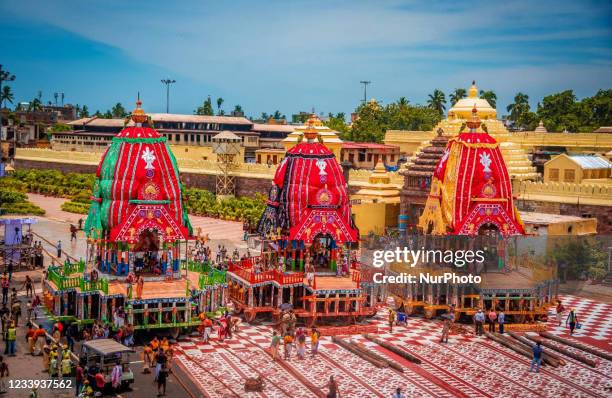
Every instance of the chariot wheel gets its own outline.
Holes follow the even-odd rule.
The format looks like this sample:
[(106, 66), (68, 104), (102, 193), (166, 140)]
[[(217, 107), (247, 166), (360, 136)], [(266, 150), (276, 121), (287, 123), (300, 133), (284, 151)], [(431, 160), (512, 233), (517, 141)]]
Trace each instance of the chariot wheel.
[(306, 318), (306, 327), (309, 328), (313, 327), (315, 325), (316, 321), (316, 315), (314, 315), (311, 317)]
[(180, 334), (180, 328), (176, 327), (170, 329), (170, 335), (172, 339), (177, 340)]
[(244, 312), (245, 320), (249, 323), (250, 323), (254, 320), (256, 316), (256, 312), (252, 310), (245, 310)]
[(433, 318), (435, 314), (435, 310), (433, 309), (425, 309), (424, 313), (424, 317), (427, 319), (431, 319)]
[(414, 311), (414, 307), (411, 303), (407, 303), (409, 304), (405, 305), (406, 314), (409, 315), (413, 315)]

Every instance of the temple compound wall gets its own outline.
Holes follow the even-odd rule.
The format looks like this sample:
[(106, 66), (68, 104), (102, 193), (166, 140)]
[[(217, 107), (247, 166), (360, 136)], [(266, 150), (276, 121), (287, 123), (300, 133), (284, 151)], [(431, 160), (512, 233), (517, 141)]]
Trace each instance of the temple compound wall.
[(597, 218), (597, 234), (612, 234), (612, 186), (600, 184), (599, 185), (567, 183), (516, 181), (512, 189), (517, 198), (517, 206), (519, 210), (523, 211)]

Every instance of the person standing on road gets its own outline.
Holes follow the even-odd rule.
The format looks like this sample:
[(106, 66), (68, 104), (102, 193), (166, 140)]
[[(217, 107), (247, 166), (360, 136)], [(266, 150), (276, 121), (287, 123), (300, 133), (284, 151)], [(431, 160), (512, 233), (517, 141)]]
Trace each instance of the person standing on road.
[(482, 336), (484, 332), (483, 328), (483, 324), (485, 320), (485, 316), (482, 310), (483, 309), (479, 309), (477, 313), (474, 316), (475, 330), (475, 334), (478, 336)]
[(77, 365), (76, 367), (75, 374), (75, 381), (76, 395), (78, 395), (82, 389), (84, 380), (84, 370), (83, 366), (84, 364), (82, 359)]
[(12, 261), (10, 261), (7, 268), (8, 272), (8, 278), (9, 284), (12, 280), (12, 278), (14, 270), (14, 266)]
[(0, 355), (0, 394), (3, 394), (7, 392), (6, 381), (10, 376), (9, 371), (8, 365), (7, 364), (4, 360), (3, 356)]
[(541, 347), (541, 343), (537, 342), (533, 349), (532, 348), (533, 356), (529, 372), (533, 371), (534, 365), (536, 368), (536, 373), (539, 373), (539, 370), (541, 365), (543, 350)]
[(17, 300), (16, 300), (12, 303), (11, 310), (14, 322), (16, 327), (19, 325), (19, 318), (21, 315), (21, 302)]
[(16, 354), (16, 332), (17, 334), (15, 322), (12, 322), (7, 331), (7, 352), (9, 356), (15, 356)]
[(504, 334), (505, 316), (503, 309), (499, 312), (497, 319), (499, 326), (499, 332), (500, 334)]
[(276, 361), (278, 357), (278, 351), (280, 343), (280, 338), (278, 335), (277, 331), (274, 331), (273, 334), (271, 341), (271, 345), (270, 346), (273, 360)]
[(392, 394), (391, 398), (406, 398), (406, 396), (401, 392), (401, 388), (399, 386), (393, 394)]
[(56, 246), (57, 252), (57, 258), (61, 260), (62, 251), (62, 247), (61, 240), (58, 240), (58, 242)]
[(157, 379), (158, 392), (157, 397), (164, 396), (166, 393), (166, 386), (168, 371), (168, 369), (165, 364), (161, 367)]
[(1, 283), (2, 291), (2, 304), (5, 305), (8, 301), (8, 296), (10, 284), (9, 278), (7, 272), (5, 271), (2, 277)]
[(566, 326), (567, 326), (569, 322), (570, 334), (571, 335), (573, 335), (575, 329), (577, 324), (578, 324), (578, 319), (576, 314), (575, 309), (572, 308), (566, 320)]
[(75, 242), (77, 239), (77, 227), (72, 224), (70, 225), (71, 243), (74, 239)]
[(497, 315), (493, 306), (491, 308), (488, 314), (488, 320), (489, 326), (488, 331), (494, 333), (495, 331), (495, 324), (497, 320)]
[(319, 343), (320, 337), (320, 332), (313, 325), (311, 332), (311, 349), (312, 357), (314, 358), (318, 352)]
[(330, 376), (330, 377), (329, 381), (327, 385), (328, 389), (328, 394), (325, 396), (328, 398), (336, 398), (339, 396), (338, 391), (338, 386), (333, 376)]
[(561, 326), (562, 323), (563, 313), (565, 310), (565, 309), (561, 301), (559, 300), (557, 305), (556, 308), (556, 317), (558, 324), (558, 326)]
[(122, 377), (123, 373), (123, 368), (120, 361), (118, 359), (111, 373), (111, 383), (113, 388), (116, 393), (118, 392), (121, 386)]

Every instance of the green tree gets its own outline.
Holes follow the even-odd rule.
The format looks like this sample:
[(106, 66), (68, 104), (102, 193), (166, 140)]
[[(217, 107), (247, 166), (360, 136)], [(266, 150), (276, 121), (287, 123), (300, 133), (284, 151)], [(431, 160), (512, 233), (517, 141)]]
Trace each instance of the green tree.
[(278, 110), (277, 110), (273, 113), (272, 117), (276, 120), (286, 119), (285, 115), (281, 114), (282, 113)]
[(111, 110), (112, 119), (113, 118), (123, 118), (127, 116), (127, 113), (125, 109), (120, 102), (116, 103)]
[(446, 108), (445, 106), (446, 102), (446, 98), (444, 93), (441, 90), (437, 89), (431, 94), (429, 94), (427, 102), (430, 107), (435, 110), (441, 115), (443, 115)]
[(572, 132), (578, 132), (581, 126), (581, 120), (588, 120), (588, 114), (584, 109), (582, 105), (576, 102), (576, 98), (572, 90), (568, 90), (561, 92), (544, 97), (537, 111), (538, 117), (542, 119), (548, 131), (562, 131), (566, 130)]
[(480, 90), (479, 94), (480, 98), (487, 100), (491, 106), (491, 107), (496, 108), (497, 95), (496, 95), (494, 91), (488, 91)]
[(607, 90), (600, 90), (592, 97), (588, 97), (583, 99), (580, 104), (582, 108), (581, 114), (584, 118), (581, 122), (581, 131), (591, 131), (602, 126), (608, 126), (612, 125), (612, 89)]
[(262, 112), (260, 117), (265, 123), (268, 119), (269, 121), (270, 116), (265, 112)]
[(516, 122), (520, 119), (523, 114), (530, 111), (529, 100), (528, 95), (518, 91), (514, 98), (514, 102), (508, 105), (506, 109), (509, 114), (508, 119), (514, 122)]
[(82, 118), (89, 117), (89, 111), (87, 106), (85, 105), (84, 104), (80, 111), (80, 115), (78, 115)]
[(579, 237), (564, 237), (558, 236), (553, 239), (555, 243), (553, 249), (547, 253), (547, 260), (551, 262), (557, 266), (560, 272), (560, 276), (562, 280), (577, 279), (583, 276), (588, 275), (592, 277), (600, 277), (605, 274), (605, 269), (607, 258), (607, 252), (605, 243), (600, 236), (594, 237), (589, 236)]
[(218, 110), (217, 113), (219, 115), (223, 115), (224, 113), (222, 109), (221, 110), (222, 103), (223, 105), (224, 99), (220, 97), (218, 97), (216, 102)]
[(462, 88), (457, 88), (450, 94), (449, 98), (451, 103), (451, 106), (453, 106), (461, 99), (465, 98), (467, 95), (466, 89)]
[(357, 119), (356, 119), (347, 135), (347, 138), (352, 141), (363, 142), (382, 142), (386, 128), (385, 119), (383, 109), (375, 100), (371, 100), (366, 103), (359, 106), (357, 110)]
[(6, 85), (5, 84), (2, 88), (2, 92), (0, 92), (0, 102), (4, 108), (6, 107), (6, 103), (7, 101), (13, 105), (14, 95), (10, 86)]
[(107, 119), (111, 119), (113, 118), (113, 114), (112, 113), (110, 110), (107, 110), (102, 117), (103, 118)]
[(244, 113), (243, 109), (242, 109), (241, 105), (235, 105), (234, 109), (232, 113), (235, 115), (243, 115)]
[(42, 105), (41, 101), (39, 98), (35, 98), (29, 103), (28, 107), (28, 111), (31, 112), (37, 111), (41, 109)]
[(214, 109), (213, 111), (212, 101), (210, 96), (208, 96), (206, 100), (203, 102), (202, 106), (198, 107), (196, 111), (195, 110), (195, 114), (200, 115), (205, 115), (210, 116), (214, 115)]
[(331, 129), (340, 133), (340, 136), (343, 137), (348, 133), (349, 129), (346, 123), (345, 118), (345, 114), (342, 112), (340, 112), (335, 115), (331, 113), (328, 114), (328, 120), (324, 124)]

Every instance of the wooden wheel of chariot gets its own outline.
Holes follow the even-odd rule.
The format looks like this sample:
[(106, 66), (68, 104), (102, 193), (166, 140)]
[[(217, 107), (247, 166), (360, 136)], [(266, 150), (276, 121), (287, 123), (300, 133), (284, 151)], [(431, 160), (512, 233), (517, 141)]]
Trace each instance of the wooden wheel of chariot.
[(405, 305), (405, 311), (406, 315), (413, 315), (414, 311), (415, 310), (413, 305), (410, 303), (406, 304)]
[(245, 320), (249, 323), (250, 323), (255, 319), (257, 314), (256, 313), (254, 310), (245, 309), (244, 312)]
[(436, 312), (436, 310), (435, 309), (427, 308), (424, 311), (424, 317), (427, 319), (432, 319), (434, 316)]
[(311, 316), (313, 317), (309, 317), (305, 318), (305, 324), (307, 328), (310, 328), (314, 326), (315, 325), (317, 316), (315, 315)]

